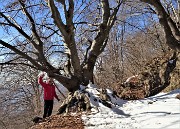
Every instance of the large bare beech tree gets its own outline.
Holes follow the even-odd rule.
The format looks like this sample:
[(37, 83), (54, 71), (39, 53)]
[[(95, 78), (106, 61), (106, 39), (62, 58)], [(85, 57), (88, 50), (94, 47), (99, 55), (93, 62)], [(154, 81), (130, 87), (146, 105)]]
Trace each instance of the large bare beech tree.
[[(107, 0), (98, 0), (100, 1), (92, 0), (55, 0), (37, 0), (33, 1), (23, 0), (18, 0), (16, 1), (5, 1), (1, 4), (4, 6), (0, 11), (0, 24), (3, 30), (3, 35), (0, 40), (1, 58), (4, 58), (1, 63), (2, 68), (8, 65), (16, 65), (20, 64), (37, 69), (41, 71), (45, 71), (51, 77), (57, 80), (66, 87), (69, 91), (73, 91), (79, 88), (79, 84), (87, 85), (91, 80), (93, 83), (93, 72), (96, 61), (98, 57), (103, 51), (107, 43), (109, 34), (115, 22), (118, 11), (124, 0), (116, 0), (111, 1)], [(80, 52), (86, 53), (84, 55)]]
[[(1, 63), (2, 68), (8, 65), (15, 65), (19, 64), (34, 68), (47, 73), (51, 77), (57, 80), (66, 87), (69, 91), (73, 91), (79, 88), (79, 84), (87, 85), (91, 80), (93, 83), (93, 72), (97, 58), (103, 52), (108, 40), (109, 34), (116, 20), (116, 17), (121, 6), (125, 0), (90, 0), (37, 0), (33, 1), (23, 0), (18, 0), (14, 1), (5, 1), (1, 2), (3, 6), (0, 12), (0, 22), (2, 35), (0, 40), (1, 58), (4, 58)], [(165, 33), (166, 42), (169, 47), (176, 51), (180, 50), (179, 14), (177, 10), (179, 10), (179, 6), (175, 6), (174, 8), (168, 0), (164, 0), (165, 3), (159, 0), (138, 0), (138, 2), (143, 2), (147, 3), (147, 7), (159, 17), (159, 21), (163, 28)], [(178, 5), (179, 5), (179, 1), (175, 1)], [(172, 10), (165, 7), (171, 7)]]

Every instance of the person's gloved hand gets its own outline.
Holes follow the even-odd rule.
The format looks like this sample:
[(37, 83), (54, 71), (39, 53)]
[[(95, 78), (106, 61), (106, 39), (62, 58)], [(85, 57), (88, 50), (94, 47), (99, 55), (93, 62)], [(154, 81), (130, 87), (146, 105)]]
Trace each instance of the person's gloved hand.
[(44, 77), (45, 75), (43, 72), (40, 76), (40, 77)]

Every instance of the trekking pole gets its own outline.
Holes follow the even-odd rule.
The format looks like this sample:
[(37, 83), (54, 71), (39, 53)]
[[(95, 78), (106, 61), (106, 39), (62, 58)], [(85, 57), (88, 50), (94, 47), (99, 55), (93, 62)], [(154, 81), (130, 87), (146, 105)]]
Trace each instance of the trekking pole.
[(53, 80), (53, 83), (57, 89), (64, 98), (66, 98), (64, 94), (61, 92)]

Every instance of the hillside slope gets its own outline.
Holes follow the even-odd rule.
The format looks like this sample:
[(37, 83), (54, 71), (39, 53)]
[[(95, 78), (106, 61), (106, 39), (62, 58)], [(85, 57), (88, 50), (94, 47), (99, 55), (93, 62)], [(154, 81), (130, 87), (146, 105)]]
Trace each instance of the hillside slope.
[[(154, 96), (148, 98), (137, 100), (123, 100), (116, 97), (112, 96), (112, 91), (106, 89), (108, 94), (111, 99), (108, 103), (112, 106), (110, 108), (104, 105), (99, 101), (99, 94), (100, 96), (99, 89), (95, 85), (89, 84), (86, 90), (90, 96), (90, 100), (92, 108), (90, 113), (80, 112), (82, 113), (71, 113), (71, 115), (67, 115), (63, 114), (59, 115), (54, 115), (48, 118), (43, 122), (31, 127), (31, 129), (60, 129), (58, 128), (65, 129), (84, 129), (82, 128), (90, 129), (94, 129), (111, 128), (115, 129), (124, 128), (180, 128), (180, 121), (179, 117), (180, 111), (180, 100), (176, 96), (180, 94), (180, 89), (175, 90), (168, 93), (160, 93)], [(95, 96), (97, 100), (95, 102)]]

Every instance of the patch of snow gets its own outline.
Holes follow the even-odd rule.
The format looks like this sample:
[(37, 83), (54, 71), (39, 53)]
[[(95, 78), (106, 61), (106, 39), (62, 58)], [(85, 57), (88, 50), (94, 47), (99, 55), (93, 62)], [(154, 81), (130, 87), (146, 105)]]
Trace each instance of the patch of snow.
[[(111, 99), (112, 104), (112, 108), (105, 107), (102, 103), (98, 102), (100, 101), (98, 97), (99, 93), (99, 90), (95, 85), (91, 84), (85, 89), (91, 97), (90, 98), (91, 106), (94, 107), (96, 106), (98, 108), (92, 108), (92, 113), (88, 115), (86, 114), (82, 115), (82, 119), (84, 120), (85, 126), (86, 129), (116, 129), (127, 128), (129, 129), (140, 128), (144, 129), (149, 128), (164, 128), (162, 129), (168, 128), (172, 129), (173, 128), (177, 129), (180, 128), (180, 100), (175, 98), (178, 93), (179, 95), (180, 91), (180, 90), (175, 90), (169, 93), (160, 93), (154, 96), (147, 98), (139, 100), (126, 101), (113, 96), (113, 92), (107, 88), (107, 92)], [(96, 98), (97, 100), (94, 99)]]
[(170, 65), (171, 64), (174, 63), (175, 59), (171, 60), (169, 60)]

